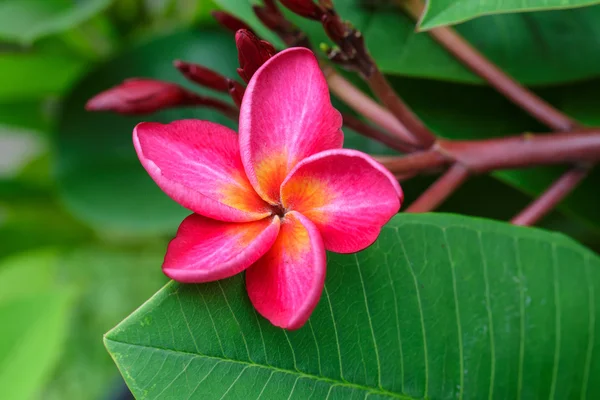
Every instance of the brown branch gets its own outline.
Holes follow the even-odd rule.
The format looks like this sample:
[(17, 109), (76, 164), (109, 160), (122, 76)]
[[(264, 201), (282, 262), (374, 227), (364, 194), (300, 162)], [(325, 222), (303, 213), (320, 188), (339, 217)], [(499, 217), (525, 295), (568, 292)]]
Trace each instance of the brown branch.
[(453, 161), (436, 150), (429, 150), (427, 151), (419, 152), (399, 157), (380, 157), (376, 158), (378, 161), (394, 174), (398, 174), (419, 173), (428, 170), (434, 170), (443, 167)]
[(342, 20), (334, 7), (333, 2), (326, 0), (320, 0), (318, 6), (313, 4), (311, 10), (320, 20), (327, 35), (339, 47), (335, 48), (324, 47), (330, 60), (347, 69), (357, 72), (368, 84), (374, 94), (390, 111), (399, 122), (406, 127), (410, 135), (424, 148), (430, 148), (435, 141), (436, 137), (398, 95), (378, 68), (375, 62), (368, 52), (362, 33), (349, 23)]
[(402, 142), (417, 146), (419, 144), (413, 137), (404, 125), (399, 122), (392, 114), (344, 78), (332, 67), (325, 65), (322, 68), (332, 92), (339, 98), (358, 113), (398, 138)]
[(459, 163), (456, 163), (449, 169), (423, 193), (406, 209), (406, 212), (413, 213), (427, 212), (435, 209), (445, 200), (461, 185), (465, 182), (469, 175), (469, 170)]
[(365, 78), (366, 81), (373, 92), (380, 100), (408, 130), (424, 148), (429, 148), (436, 140), (435, 136), (408, 106), (396, 93), (379, 69), (374, 64), (375, 68), (373, 73)]
[(581, 168), (573, 168), (564, 174), (556, 181), (537, 199), (526, 208), (513, 218), (511, 222), (516, 225), (531, 225), (537, 222), (549, 212), (573, 190), (584, 179), (587, 174), (587, 169)]
[(364, 122), (352, 115), (347, 113), (342, 113), (344, 125), (365, 136), (375, 140), (391, 148), (404, 153), (408, 153), (416, 151), (417, 147), (402, 142), (378, 129)]
[(600, 129), (574, 132), (566, 132), (535, 135), (531, 134), (502, 138), (477, 141), (438, 141), (439, 151), (451, 158), (460, 162), (474, 172), (481, 173), (494, 170), (557, 164), (589, 162), (596, 162), (600, 160)]
[[(430, 35), (459, 60), (506, 97), (542, 123), (556, 131), (569, 131), (579, 126), (579, 124), (513, 79), (484, 56), (453, 29), (448, 27), (438, 27), (427, 31)], [(421, 0), (399, 0), (402, 7), (415, 19), (419, 19), (423, 11), (424, 7)]]
[(239, 116), (239, 110), (235, 107), (229, 104), (224, 102), (217, 99), (212, 98), (203, 96), (195, 95), (189, 105), (200, 106), (212, 108), (220, 112), (235, 122), (238, 122)]

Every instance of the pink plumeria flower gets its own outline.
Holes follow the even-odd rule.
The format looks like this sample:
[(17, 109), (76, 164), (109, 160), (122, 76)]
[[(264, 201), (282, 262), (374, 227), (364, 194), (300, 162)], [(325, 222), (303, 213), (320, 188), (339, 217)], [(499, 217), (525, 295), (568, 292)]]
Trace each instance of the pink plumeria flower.
[(359, 151), (343, 149), (342, 116), (331, 104), (326, 81), (312, 52), (303, 48), (292, 48), (275, 55), (254, 74), (244, 95), (239, 122), (239, 136), (226, 127), (206, 121), (184, 120), (166, 124), (146, 122), (138, 125), (133, 134), (135, 147), (142, 164), (165, 193), (194, 213), (183, 221), (175, 237), (169, 245), (163, 266), (164, 274), (177, 281), (187, 283), (201, 283), (227, 278), (246, 270), (246, 285), (250, 300), (259, 313), (276, 326), (289, 329), (301, 328), (319, 301), (324, 284), (327, 250), (340, 253), (353, 253), (366, 248), (376, 240), (382, 226), (399, 210), (403, 196), (399, 184), (383, 166)]

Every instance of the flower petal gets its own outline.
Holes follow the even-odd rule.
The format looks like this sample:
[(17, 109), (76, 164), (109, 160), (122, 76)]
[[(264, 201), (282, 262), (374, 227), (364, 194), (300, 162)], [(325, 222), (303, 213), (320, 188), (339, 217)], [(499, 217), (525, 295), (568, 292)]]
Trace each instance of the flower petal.
[(330, 149), (341, 148), (343, 141), (341, 114), (331, 105), (328, 88), (325, 78), (313, 53), (306, 48), (292, 48), (278, 53), (263, 65), (254, 75), (245, 93), (240, 114), (240, 147), (243, 164), (250, 181), (262, 198), (273, 204), (279, 203), (279, 188), (289, 171), (301, 160), (313, 154)]
[(161, 189), (168, 195), (183, 206), (195, 212), (208, 217), (224, 221), (243, 222), (263, 219), (271, 214), (269, 206), (257, 194), (247, 179), (241, 162), (236, 134), (228, 128), (208, 121), (190, 120), (183, 120), (165, 124), (147, 122), (138, 124), (134, 130), (133, 139), (138, 156), (142, 164)]
[(382, 226), (399, 210), (403, 197), (400, 185), (390, 172), (366, 154), (353, 150), (331, 150), (311, 156), (299, 163), (282, 184), (281, 191), (282, 204), (286, 209), (300, 212), (312, 221), (318, 228), (322, 236), (327, 250), (342, 253), (350, 253), (359, 251), (369, 246), (376, 240)]
[(241, 223), (219, 221), (207, 218), (197, 214), (192, 214), (183, 221), (179, 228), (176, 236), (169, 244), (162, 271), (169, 277), (179, 282), (192, 283), (198, 283), (212, 281), (227, 278), (237, 274), (250, 266), (266, 253), (276, 240), (280, 227), (280, 220), (278, 216), (257, 221)]
[(247, 290), (251, 301), (258, 312), (275, 325), (287, 329), (296, 329), (301, 327), (308, 319), (319, 300), (324, 284), (326, 265), (326, 255), (321, 237), (315, 226), (305, 217), (299, 213), (289, 211), (283, 219), (279, 235), (271, 249), (255, 264), (246, 271)]

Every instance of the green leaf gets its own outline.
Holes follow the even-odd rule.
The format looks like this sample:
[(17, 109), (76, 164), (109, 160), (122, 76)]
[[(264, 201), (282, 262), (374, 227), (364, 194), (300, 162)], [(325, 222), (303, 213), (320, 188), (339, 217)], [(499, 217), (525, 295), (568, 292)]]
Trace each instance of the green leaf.
[(420, 24), (420, 29), (430, 29), (435, 27), (454, 24), (466, 21), (479, 16), (485, 15), (505, 13), (512, 13), (575, 8), (599, 4), (599, 0), (499, 0), (495, 0), (483, 2), (474, 0), (429, 0), (426, 4), (425, 11), (421, 17)]
[[(597, 50), (597, 42), (600, 37), (600, 6), (560, 11), (488, 16), (458, 26), (457, 30), (481, 52), (522, 83), (529, 85), (544, 85), (570, 82), (597, 76), (600, 54)], [(368, 6), (361, 0), (337, 0), (335, 5), (341, 16), (346, 19), (363, 32), (369, 49), (381, 70), (388, 74), (479, 84), (484, 83), (435, 42), (426, 32), (415, 32), (415, 23), (395, 6), (385, 4)], [(262, 34), (264, 29), (252, 13), (250, 3), (236, 0), (216, 0), (223, 8), (245, 20)], [(319, 23), (288, 14), (295, 23), (306, 31), (315, 49), (321, 42), (330, 43)]]
[(10, 77), (10, 79), (3, 79), (0, 88), (0, 102), (40, 99), (50, 95), (61, 95), (77, 79), (85, 67), (85, 62), (75, 58), (58, 55), (34, 52), (30, 53), (0, 53), (0, 74), (5, 77)]
[(365, 251), (350, 255), (329, 254), (326, 288), (309, 322), (301, 330), (289, 332), (275, 328), (255, 313), (246, 294), (242, 276), (205, 285), (169, 284), (104, 337), (105, 343), (136, 398), (362, 399), (537, 398), (599, 398), (600, 384), (594, 377), (600, 373), (600, 358), (595, 350), (600, 334), (598, 313), (600, 265), (598, 256), (562, 235), (467, 217), (434, 215), (398, 215), (384, 228), (378, 242)]
[(113, 0), (84, 0), (80, 1), (64, 0), (0, 0), (0, 39), (26, 44), (30, 44), (37, 39), (49, 35), (67, 30), (76, 26), (107, 8)]
[(73, 291), (53, 284), (57, 260), (56, 253), (52, 251), (43, 251), (38, 253), (22, 255), (5, 261), (0, 265), (0, 280), (2, 288), (0, 295), (0, 319), (3, 323), (3, 327), (0, 331), (0, 385), (3, 397), (12, 400), (29, 399), (37, 395), (50, 374), (59, 357), (66, 335), (70, 308), (73, 298)]

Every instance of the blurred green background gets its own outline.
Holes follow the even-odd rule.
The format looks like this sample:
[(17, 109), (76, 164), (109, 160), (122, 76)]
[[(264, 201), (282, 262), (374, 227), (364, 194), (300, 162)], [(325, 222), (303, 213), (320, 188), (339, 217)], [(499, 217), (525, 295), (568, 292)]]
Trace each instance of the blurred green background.
[[(102, 344), (102, 336), (167, 282), (160, 269), (165, 247), (186, 212), (158, 190), (137, 162), (131, 141), (131, 129), (141, 118), (86, 112), (83, 104), (93, 95), (133, 76), (152, 77), (174, 81), (192, 88), (171, 65), (174, 58), (200, 63), (234, 78), (237, 60), (232, 34), (217, 27), (209, 12), (217, 7), (212, 0), (0, 0), (0, 322), (0, 398), (5, 399), (113, 399), (123, 395), (122, 379)], [(378, 44), (372, 51), (401, 93), (437, 132), (448, 137), (484, 137), (544, 129), (448, 59), (421, 36), (399, 60), (395, 56), (408, 48), (386, 28), (401, 29), (386, 2), (373, 2), (382, 5), (381, 21), (371, 26), (366, 38)], [(445, 204), (442, 210), (506, 220), (531, 201), (530, 195), (543, 188), (556, 172), (553, 168), (513, 172), (474, 178)], [(543, 60), (535, 55), (524, 68), (522, 59), (505, 59), (525, 79), (538, 86), (544, 96), (588, 123), (600, 121), (598, 92), (600, 68), (564, 68), (573, 74), (536, 74), (532, 65), (543, 65)], [(573, 195), (569, 202), (544, 220), (542, 226), (567, 233), (596, 250), (600, 247), (600, 209), (598, 205), (598, 177), (596, 173)], [(231, 122), (212, 112), (198, 108), (163, 111), (146, 119), (165, 121), (184, 118), (208, 119), (232, 126)], [(390, 151), (347, 130), (347, 145), (379, 155)], [(343, 16), (359, 18), (373, 8), (368, 1), (337, 2)], [(425, 176), (404, 183), (408, 202), (415, 198), (434, 178)], [(249, 12), (246, 0), (222, 1), (218, 3), (243, 14)], [(486, 23), (481, 19), (462, 25), (465, 34)], [(304, 28), (321, 41), (318, 27), (309, 23)], [(599, 36), (590, 31), (595, 44)], [(573, 67), (582, 64), (573, 58)]]

